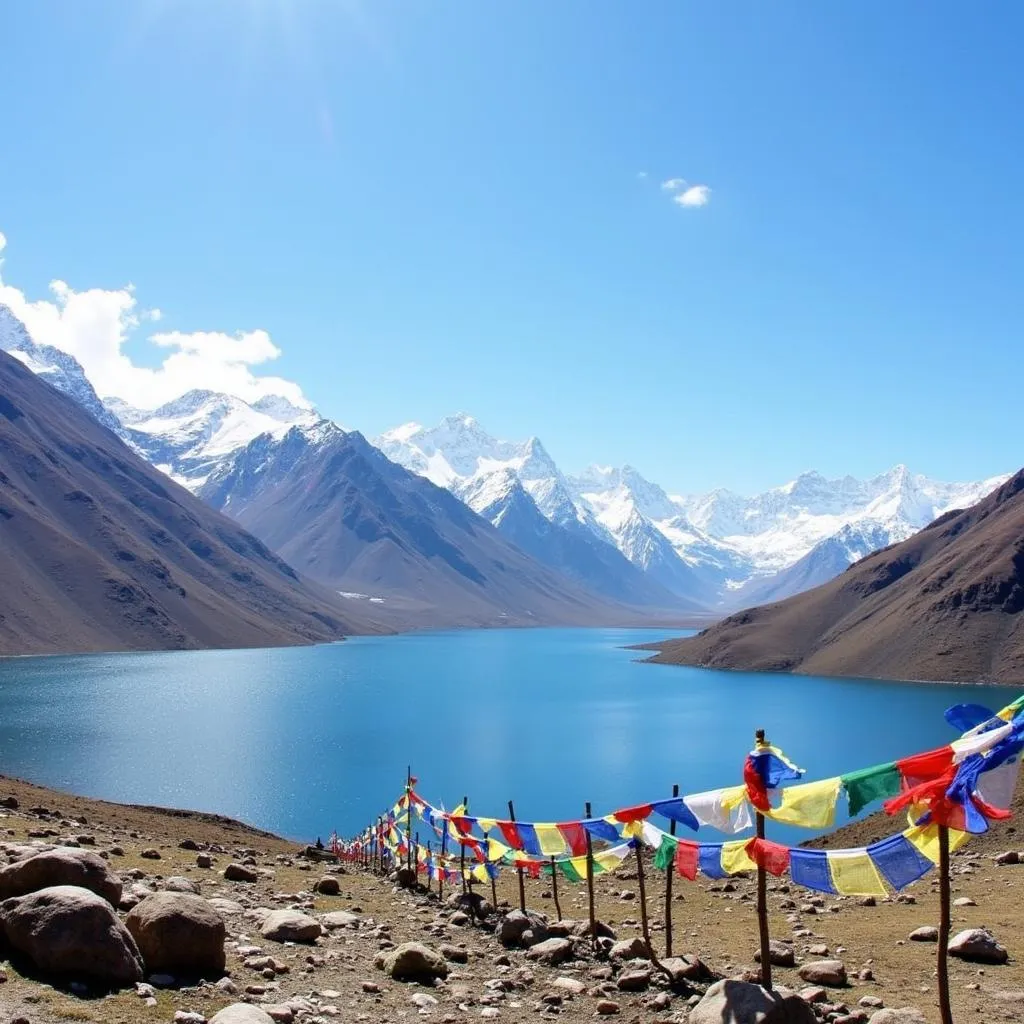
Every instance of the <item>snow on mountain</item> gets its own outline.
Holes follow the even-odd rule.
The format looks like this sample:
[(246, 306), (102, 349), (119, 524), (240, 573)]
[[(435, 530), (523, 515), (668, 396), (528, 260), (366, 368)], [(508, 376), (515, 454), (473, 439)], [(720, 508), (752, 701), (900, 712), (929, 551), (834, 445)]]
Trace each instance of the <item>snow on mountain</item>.
[(106, 409), (88, 380), (80, 363), (72, 356), (52, 346), (37, 343), (32, 339), (24, 325), (5, 304), (0, 304), (0, 348), (18, 359), (34, 373), (55, 388), (71, 397), (99, 423), (116, 433), (121, 434), (121, 426), (116, 417)]
[(276, 438), (283, 436), (292, 426), (311, 427), (319, 421), (318, 415), (312, 410), (300, 409), (283, 399), (262, 399), (257, 403), (249, 404), (233, 396), (196, 388), (152, 411), (133, 409), (122, 402), (112, 405), (124, 424), (127, 437), (149, 461), (192, 490), (196, 490), (226, 458), (263, 434)]

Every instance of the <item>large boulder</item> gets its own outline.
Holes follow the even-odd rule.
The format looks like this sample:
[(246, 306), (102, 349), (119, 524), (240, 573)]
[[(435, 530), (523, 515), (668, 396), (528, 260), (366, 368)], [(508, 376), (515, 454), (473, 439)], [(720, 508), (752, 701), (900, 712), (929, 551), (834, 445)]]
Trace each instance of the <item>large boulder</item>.
[[(793, 967), (795, 963), (795, 952), (792, 945), (772, 938), (769, 942), (769, 960), (772, 965), (782, 967)], [(759, 948), (754, 954), (754, 961), (761, 962), (761, 953)]]
[(553, 937), (537, 943), (530, 947), (526, 954), (528, 959), (535, 960), (553, 966), (560, 964), (572, 958), (574, 954), (573, 943), (567, 938)]
[(207, 901), (196, 895), (174, 892), (159, 892), (144, 899), (126, 916), (125, 924), (140, 950), (148, 973), (164, 973), (213, 979), (221, 976), (225, 968), (225, 924), (223, 918)]
[(723, 980), (712, 985), (690, 1013), (689, 1024), (817, 1024), (815, 1014), (808, 1004), (796, 994), (784, 988), (777, 988), (770, 992), (756, 984), (733, 980)]
[(275, 1024), (274, 1019), (261, 1008), (254, 1005), (243, 1003), (236, 1003), (225, 1007), (218, 1012), (210, 1019), (209, 1024)]
[(347, 911), (334, 911), (321, 915), (319, 919), (323, 927), (330, 931), (337, 929), (346, 928), (358, 929), (361, 922), (361, 917), (357, 914)]
[(4, 901), (0, 906), (0, 917), (9, 946), (30, 959), (38, 970), (47, 975), (91, 980), (110, 987), (123, 987), (143, 980), (143, 961), (137, 945), (108, 902), (88, 889), (72, 886), (54, 886)]
[(313, 943), (323, 933), (319, 920), (299, 911), (282, 909), (272, 911), (266, 915), (261, 926), (261, 935), (265, 938), (281, 942)]
[(902, 1008), (884, 1008), (873, 1013), (869, 1020), (869, 1024), (928, 1024), (925, 1017), (917, 1008), (906, 1007)]
[(650, 955), (650, 949), (645, 940), (637, 935), (629, 939), (624, 939), (614, 943), (609, 949), (609, 957), (614, 960), (649, 959)]
[(375, 965), (396, 981), (410, 981), (431, 984), (438, 978), (446, 978), (448, 974), (448, 966), (443, 956), (431, 948), (416, 942), (406, 942), (393, 949), (379, 954), (375, 961)]
[(94, 853), (74, 847), (57, 847), (14, 862), (0, 870), (0, 901), (55, 886), (73, 886), (91, 890), (115, 907), (119, 904), (122, 893), (122, 884), (103, 858)]
[(984, 929), (976, 928), (961, 931), (949, 941), (948, 954), (968, 961), (992, 964), (1003, 964), (1007, 962), (1008, 954), (1006, 948), (999, 943), (991, 933)]

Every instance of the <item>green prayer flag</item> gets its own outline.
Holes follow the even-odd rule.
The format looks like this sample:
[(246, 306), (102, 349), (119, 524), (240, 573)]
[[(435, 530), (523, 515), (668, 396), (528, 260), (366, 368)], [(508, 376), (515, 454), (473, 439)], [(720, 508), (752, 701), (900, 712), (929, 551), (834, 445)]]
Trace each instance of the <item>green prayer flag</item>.
[(678, 840), (666, 833), (663, 837), (654, 857), (654, 867), (659, 870), (663, 870), (670, 869), (674, 863), (675, 853), (678, 846)]
[(583, 879), (572, 864), (570, 860), (565, 860), (560, 862), (563, 873), (570, 882), (579, 882)]
[(850, 815), (855, 815), (872, 801), (897, 795), (900, 791), (901, 783), (901, 776), (895, 761), (852, 772), (840, 778), (848, 796), (848, 807)]

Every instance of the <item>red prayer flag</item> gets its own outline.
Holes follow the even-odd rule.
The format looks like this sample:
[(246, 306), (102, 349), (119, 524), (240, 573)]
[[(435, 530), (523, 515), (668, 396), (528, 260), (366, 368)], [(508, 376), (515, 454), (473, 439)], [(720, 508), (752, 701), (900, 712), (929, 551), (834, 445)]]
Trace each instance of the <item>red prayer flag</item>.
[(691, 881), (695, 880), (698, 872), (699, 856), (699, 843), (679, 839), (675, 854), (675, 865), (677, 873), (681, 876)]
[(618, 821), (624, 823), (646, 820), (653, 813), (653, 808), (651, 804), (645, 804), (623, 809), (617, 810), (611, 815)]
[(520, 851), (524, 851), (524, 845), (515, 822), (509, 821), (499, 821), (497, 824), (505, 840), (509, 846), (516, 850)]
[(790, 861), (790, 852), (788, 847), (762, 838), (755, 838), (749, 841), (745, 848), (748, 855), (757, 865), (775, 876), (781, 876), (788, 869)]
[(950, 744), (946, 746), (918, 754), (896, 761), (896, 766), (902, 776), (904, 788), (909, 790), (945, 774), (952, 764), (953, 750)]
[(586, 854), (586, 833), (581, 822), (572, 822), (558, 823), (557, 828), (566, 842), (574, 856), (581, 856)]

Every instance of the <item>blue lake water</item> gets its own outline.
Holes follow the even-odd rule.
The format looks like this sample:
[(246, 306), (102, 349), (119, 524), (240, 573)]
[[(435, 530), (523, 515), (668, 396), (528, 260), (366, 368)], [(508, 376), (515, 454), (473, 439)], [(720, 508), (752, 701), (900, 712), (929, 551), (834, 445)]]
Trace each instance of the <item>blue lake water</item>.
[[(510, 798), (521, 820), (563, 820), (580, 817), (588, 799), (596, 814), (669, 796), (674, 782), (686, 793), (738, 783), (755, 728), (760, 727), (815, 779), (944, 744), (953, 737), (941, 714), (948, 705), (968, 700), (1000, 708), (1017, 694), (1013, 689), (733, 673), (640, 664), (642, 654), (622, 647), (667, 636), (664, 631), (609, 629), (541, 629), (418, 633), (306, 648), (0, 659), (0, 772), (94, 797), (217, 811), (298, 838), (355, 831), (398, 798), (410, 763), (424, 797), (450, 808), (469, 795), (471, 813), (504, 817)], [(775, 827), (772, 834), (795, 842), (807, 834)]]

